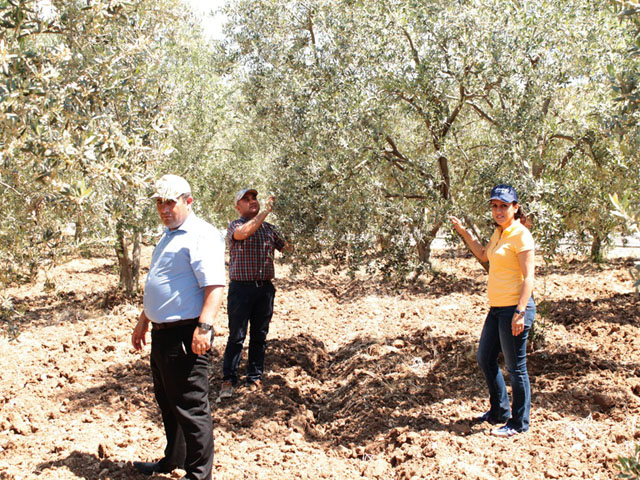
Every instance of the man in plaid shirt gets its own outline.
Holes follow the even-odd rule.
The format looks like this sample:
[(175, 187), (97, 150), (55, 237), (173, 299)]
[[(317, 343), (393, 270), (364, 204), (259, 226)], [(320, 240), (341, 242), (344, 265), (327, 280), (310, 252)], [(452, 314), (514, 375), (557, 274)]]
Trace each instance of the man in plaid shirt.
[(223, 382), (220, 394), (220, 399), (231, 397), (238, 380), (238, 368), (248, 327), (250, 336), (246, 385), (252, 389), (261, 388), (267, 335), (273, 311), (275, 288), (271, 281), (275, 275), (273, 259), (275, 249), (281, 251), (290, 247), (274, 226), (265, 221), (273, 206), (275, 199), (272, 195), (268, 197), (263, 212), (257, 199), (258, 192), (254, 189), (242, 189), (235, 195), (234, 200), (240, 218), (231, 222), (226, 233), (230, 257), (229, 268), (228, 312), (229, 326), (229, 335), (223, 361)]

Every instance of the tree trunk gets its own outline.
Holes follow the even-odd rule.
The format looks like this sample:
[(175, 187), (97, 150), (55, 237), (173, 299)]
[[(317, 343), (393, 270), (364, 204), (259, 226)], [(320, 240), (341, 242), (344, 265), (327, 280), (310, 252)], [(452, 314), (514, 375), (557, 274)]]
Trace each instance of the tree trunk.
[(442, 182), (440, 186), (440, 192), (443, 199), (448, 200), (450, 199), (450, 185), (451, 181), (450, 176), (448, 162), (448, 157), (441, 155), (438, 160), (439, 167), (442, 179)]
[(139, 291), (140, 287), (139, 283), (140, 275), (141, 244), (141, 239), (142, 235), (140, 230), (136, 229), (133, 235), (132, 265), (132, 292), (130, 293), (137, 294)]
[(427, 238), (418, 240), (416, 245), (418, 252), (418, 256), (421, 263), (425, 263), (431, 267), (430, 257), (431, 251), (431, 245), (433, 238), (429, 239), (427, 236)]
[(76, 218), (75, 230), (74, 235), (74, 239), (76, 243), (80, 243), (83, 239), (84, 227), (84, 223), (83, 218), (82, 211), (79, 211)]
[(129, 254), (129, 246), (124, 227), (120, 221), (116, 228), (117, 237), (115, 248), (119, 266), (119, 288), (123, 289), (128, 296), (132, 296), (138, 291), (139, 285), (140, 255), (140, 241), (141, 235), (139, 231), (134, 231), (133, 238), (133, 247), (132, 255)]
[(590, 254), (591, 261), (596, 263), (600, 263), (603, 261), (602, 248), (602, 240), (600, 236), (596, 234), (593, 238)]
[[(416, 246), (418, 253), (419, 260), (423, 264), (427, 264), (431, 269), (430, 253), (431, 255), (431, 245), (437, 234), (442, 225), (442, 222), (437, 222), (431, 230), (427, 234), (416, 239)], [(422, 272), (417, 272), (416, 278)]]

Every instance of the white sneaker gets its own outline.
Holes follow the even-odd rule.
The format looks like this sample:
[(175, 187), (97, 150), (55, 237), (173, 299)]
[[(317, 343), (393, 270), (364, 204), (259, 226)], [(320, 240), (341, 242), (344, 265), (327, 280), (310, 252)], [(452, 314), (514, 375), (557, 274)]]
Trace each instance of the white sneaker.
[(508, 438), (518, 434), (519, 433), (515, 430), (511, 428), (506, 425), (502, 426), (502, 427), (495, 429), (491, 431), (491, 435), (498, 437)]

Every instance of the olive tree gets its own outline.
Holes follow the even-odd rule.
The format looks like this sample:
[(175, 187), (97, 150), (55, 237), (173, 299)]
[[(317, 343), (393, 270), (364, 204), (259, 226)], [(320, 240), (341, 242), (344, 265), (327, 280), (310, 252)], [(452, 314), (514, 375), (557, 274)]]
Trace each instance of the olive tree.
[[(443, 226), (448, 211), (468, 218), (481, 238), (486, 238), (491, 228), (489, 222), (472, 222), (486, 211), (485, 196), (493, 184), (506, 181), (517, 186), (549, 240), (544, 247), (551, 252), (571, 228), (562, 200), (570, 198), (577, 187), (592, 192), (592, 184), (606, 184), (614, 175), (601, 179), (602, 172), (610, 172), (606, 139), (594, 134), (593, 109), (604, 100), (600, 57), (616, 34), (612, 17), (599, 2), (558, 1), (554, 2), (448, 1), (444, 2), (378, 1), (237, 1), (228, 5), (228, 56), (236, 61), (247, 106), (253, 113), (253, 129), (258, 132), (272, 163), (271, 188), (280, 193), (282, 218), (299, 241), (298, 258), (304, 261), (329, 261), (354, 266), (365, 264), (389, 272), (419, 272), (429, 265), (431, 243)], [(588, 205), (592, 197), (585, 195), (576, 216), (596, 224), (605, 216)]]
[[(174, 109), (176, 76), (170, 75), (176, 57), (188, 56), (188, 46), (199, 41), (197, 29), (178, 0), (86, 1), (53, 0), (50, 11), (41, 11), (40, 2), (33, 0), (0, 0), (0, 17), (3, 27), (0, 32), (0, 203), (7, 214), (2, 220), (2, 236), (0, 243), (7, 270), (11, 268), (18, 274), (25, 265), (33, 274), (44, 260), (64, 252), (66, 248), (76, 249), (84, 242), (113, 238), (119, 263), (121, 286), (131, 294), (138, 289), (140, 234), (155, 222), (146, 203), (150, 181), (175, 151), (171, 146), (175, 128), (171, 122)], [(64, 232), (75, 231), (71, 239)]]

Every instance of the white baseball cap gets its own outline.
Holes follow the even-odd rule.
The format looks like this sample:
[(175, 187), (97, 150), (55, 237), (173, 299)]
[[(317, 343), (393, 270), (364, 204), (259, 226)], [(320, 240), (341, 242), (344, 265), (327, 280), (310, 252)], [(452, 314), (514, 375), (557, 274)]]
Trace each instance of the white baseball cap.
[(150, 198), (160, 198), (164, 200), (177, 200), (182, 194), (191, 194), (190, 184), (183, 178), (177, 175), (167, 174), (156, 181), (155, 188), (155, 192)]
[(242, 190), (238, 191), (234, 197), (234, 203), (237, 207), (238, 202), (248, 193), (252, 193), (257, 196), (258, 194), (257, 190), (253, 189), (240, 189)]

